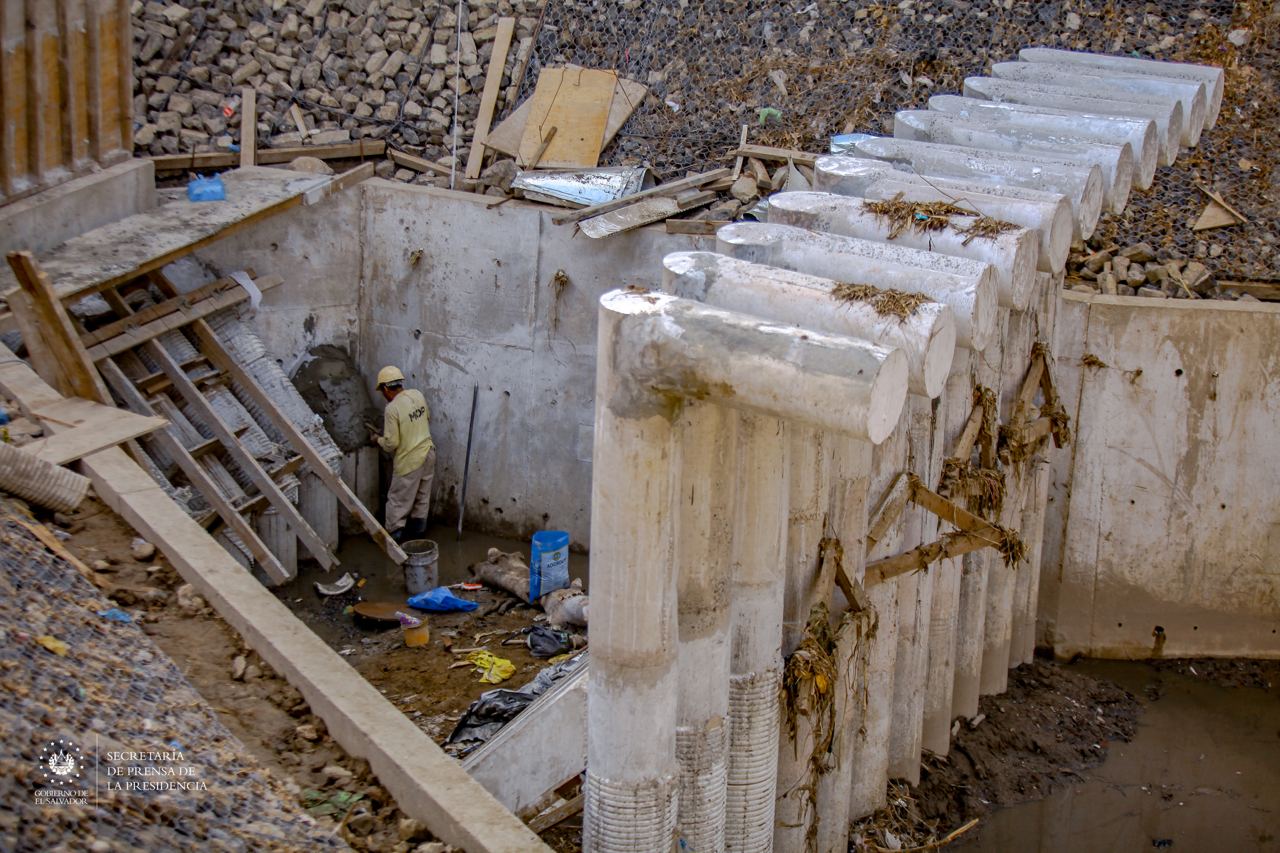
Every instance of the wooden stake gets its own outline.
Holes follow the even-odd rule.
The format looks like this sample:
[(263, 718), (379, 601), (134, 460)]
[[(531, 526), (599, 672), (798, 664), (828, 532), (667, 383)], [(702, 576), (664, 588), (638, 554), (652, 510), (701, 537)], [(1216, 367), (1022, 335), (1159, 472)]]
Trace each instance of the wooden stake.
[(240, 167), (256, 166), (256, 91), (251, 87), (246, 86), (242, 88), (240, 148)]
[(490, 59), (478, 114), (476, 119), (472, 144), (464, 176), (470, 180), (474, 180), (479, 176), (483, 161), (484, 143), (490, 128), (502, 79), (516, 21), (511, 17), (504, 17), (499, 19), (492, 52)]

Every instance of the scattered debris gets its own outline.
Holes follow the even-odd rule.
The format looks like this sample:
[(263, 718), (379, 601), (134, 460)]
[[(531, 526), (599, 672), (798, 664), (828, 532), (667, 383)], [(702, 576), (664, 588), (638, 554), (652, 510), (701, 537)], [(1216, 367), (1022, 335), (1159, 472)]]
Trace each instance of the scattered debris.
[(317, 581), (314, 585), (317, 593), (323, 596), (332, 596), (344, 594), (354, 588), (356, 581), (354, 576), (348, 571), (333, 583), (326, 584)]

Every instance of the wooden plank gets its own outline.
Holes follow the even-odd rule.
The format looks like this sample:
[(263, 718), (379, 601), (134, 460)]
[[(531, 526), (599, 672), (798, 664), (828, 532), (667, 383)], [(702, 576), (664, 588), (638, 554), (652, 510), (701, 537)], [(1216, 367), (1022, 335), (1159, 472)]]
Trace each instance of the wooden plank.
[(342, 504), (360, 520), (361, 524), (383, 551), (397, 564), (403, 563), (407, 556), (367, 508), (354, 494), (342, 479), (329, 468), (314, 447), (290, 420), (280, 411), (271, 397), (252, 376), (231, 357), (217, 335), (205, 320), (197, 320), (191, 326), (202, 351), (214, 365), (227, 373), (234, 381), (270, 418), (289, 441), (292, 448), (304, 457), (308, 466), (337, 497)]
[(579, 793), (567, 801), (544, 813), (537, 816), (529, 822), (529, 828), (534, 832), (540, 834), (554, 827), (582, 811), (584, 807), (585, 797), (583, 793)]
[(235, 435), (164, 347), (153, 340), (143, 345), (145, 352), (166, 374), (179, 394), (199, 415), (201, 420), (219, 439), (230, 456), (281, 516), (322, 568), (329, 570), (340, 564), (338, 560), (260, 464), (240, 443)]
[[(735, 181), (740, 177), (744, 162), (744, 156), (740, 154), (736, 156), (731, 180)], [(738, 149), (741, 150), (746, 144), (748, 133), (749, 125), (743, 124), (741, 127), (739, 143)]]
[(63, 465), (95, 452), (153, 432), (167, 425), (169, 421), (160, 417), (142, 417), (129, 411), (102, 406), (101, 416), (80, 426), (56, 433), (23, 446), (18, 449), (56, 465)]
[[(258, 165), (286, 164), (300, 156), (308, 156), (323, 160), (340, 159), (360, 159), (383, 156), (387, 153), (386, 140), (360, 140), (355, 142), (324, 145), (309, 145), (274, 148), (259, 148), (256, 153)], [(153, 156), (149, 158), (158, 172), (213, 169), (235, 167), (239, 162), (239, 154), (224, 152), (195, 153)]]
[[(440, 840), (475, 853), (506, 853), (550, 850), (407, 717), (245, 570), (122, 451), (114, 448), (87, 457), (82, 463), (100, 498), (139, 533), (158, 547), (174, 567), (271, 667), (298, 689), (334, 739), (350, 753), (368, 758), (374, 774), (408, 816), (420, 820)], [(0, 387), (25, 408), (37, 402), (57, 399), (57, 394), (6, 348), (0, 348)]]
[[(602, 149), (614, 138), (648, 93), (647, 86), (629, 78), (619, 78), (615, 87), (602, 143)], [(510, 115), (491, 130), (485, 141), (485, 147), (514, 157), (518, 156), (523, 135), (532, 106), (532, 97), (521, 103)]]
[(981, 404), (975, 403), (967, 421), (953, 449), (951, 456), (964, 461), (968, 461), (982, 426), (984, 411)]
[(449, 168), (429, 160), (400, 151), (392, 149), (387, 152), (390, 159), (397, 165), (419, 172), (432, 172), (444, 176), (448, 176), (450, 172)]
[[(241, 288), (230, 276), (218, 279), (177, 297), (144, 307), (127, 316), (106, 324), (81, 335), (82, 342), (88, 347), (107, 341), (130, 329), (172, 313), (204, 299), (235, 288)], [(252, 269), (244, 271), (252, 279), (256, 277)], [(260, 287), (271, 277), (254, 282)]]
[(581, 232), (592, 239), (599, 239), (621, 233), (662, 220), (677, 214), (715, 201), (718, 197), (716, 193), (685, 190), (674, 197), (660, 196), (647, 198), (625, 207), (603, 214), (580, 223)]
[[(249, 294), (239, 284), (176, 310), (168, 312), (156, 319), (126, 328), (119, 334), (88, 349), (88, 357), (94, 362), (117, 355), (153, 339), (167, 332), (182, 328), (195, 320), (240, 304), (249, 298)], [(260, 280), (270, 288), (278, 285), (283, 281), (277, 276), (268, 276)]]
[(77, 236), (43, 256), (40, 262), (53, 282), (59, 299), (71, 299), (123, 283), (165, 265), (208, 244), (253, 225), (270, 216), (303, 203), (305, 193), (336, 183), (333, 177), (305, 175), (283, 170), (255, 167), (226, 173), (222, 176), (228, 195), (224, 202), (192, 202), (182, 198)]
[(56, 297), (50, 280), (29, 252), (11, 252), (7, 257), (21, 290), (29, 301), (33, 316), (38, 325), (32, 338), (41, 337), (60, 379), (56, 386), (67, 396), (77, 396), (107, 404), (111, 403), (110, 395), (97, 373), (64, 306)]
[(695, 188), (730, 174), (730, 169), (719, 169), (694, 175), (654, 187), (650, 189), (553, 217), (552, 222), (557, 225), (577, 222), (628, 206), (645, 198), (673, 195), (688, 189)]
[(312, 131), (307, 127), (304, 114), (299, 104), (293, 103), (288, 111), (296, 126), (300, 135), (304, 140), (309, 137)]
[(1219, 288), (1237, 293), (1247, 294), (1262, 301), (1280, 301), (1280, 282), (1219, 280), (1217, 284)]
[(911, 500), (955, 528), (986, 537), (998, 543), (1004, 534), (990, 522), (930, 490), (917, 479), (912, 479), (910, 490)]
[(83, 0), (58, 0), (58, 28), (61, 35), (61, 86), (65, 96), (65, 104), (62, 113), (62, 133), (64, 141), (64, 160), (74, 170), (78, 171), (90, 157), (88, 101), (89, 97), (86, 23)]
[(867, 552), (869, 553), (878, 541), (882, 540), (890, 528), (900, 516), (908, 501), (910, 492), (908, 478), (905, 472), (900, 472), (884, 493), (871, 515), (867, 535)]
[(665, 224), (665, 229), (668, 234), (680, 234), (694, 236), (714, 236), (720, 227), (730, 223), (726, 220), (700, 220), (678, 219), (668, 219)]
[(741, 145), (728, 155), (732, 157), (748, 157), (762, 160), (786, 162), (790, 161), (799, 166), (814, 167), (818, 158), (825, 155), (798, 150), (752, 144), (754, 145)]
[(471, 180), (478, 178), (481, 170), (484, 149), (483, 142), (490, 128), (505, 69), (505, 65), (516, 21), (511, 17), (504, 17), (499, 19), (474, 130), (472, 145), (466, 167), (465, 176)]
[(616, 72), (572, 67), (542, 69), (532, 100), (531, 111), (521, 139), (518, 162), (527, 163), (542, 144), (547, 130), (554, 125), (559, 132), (540, 162), (545, 168), (595, 167), (598, 163), (617, 79)]
[(870, 587), (906, 573), (924, 568), (940, 560), (953, 558), (996, 544), (977, 534), (965, 533), (957, 536), (948, 537), (910, 550), (906, 552), (869, 563), (866, 567), (864, 579), (864, 587)]
[(375, 173), (375, 164), (371, 162), (365, 162), (351, 169), (332, 177), (328, 182), (306, 191), (303, 196), (303, 204), (308, 205), (314, 205), (335, 194), (373, 177)]
[(239, 166), (244, 167), (253, 166), (257, 164), (256, 151), (256, 90), (249, 86), (243, 86), (242, 91)]

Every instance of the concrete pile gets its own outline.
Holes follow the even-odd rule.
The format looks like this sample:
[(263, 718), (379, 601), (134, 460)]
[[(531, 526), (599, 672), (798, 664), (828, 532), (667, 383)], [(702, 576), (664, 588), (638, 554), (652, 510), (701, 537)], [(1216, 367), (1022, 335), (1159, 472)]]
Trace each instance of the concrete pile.
[[(257, 139), (262, 147), (297, 146), (305, 142), (290, 109), (298, 105), (305, 120), (307, 144), (332, 144), (373, 138), (447, 164), (454, 140), (455, 84), (458, 93), (456, 126), (460, 152), (470, 143), (499, 16), (516, 16), (516, 32), (508, 58), (499, 110), (515, 100), (512, 80), (532, 50), (537, 8), (536, 0), (468, 0), (460, 22), (455, 3), (408, 0), (181, 0), (167, 3), (135, 1), (132, 8), (135, 55), (135, 153), (154, 155), (229, 149), (239, 140), (239, 93), (242, 86), (252, 86), (257, 94)], [(380, 168), (389, 178), (394, 167), (388, 162)]]

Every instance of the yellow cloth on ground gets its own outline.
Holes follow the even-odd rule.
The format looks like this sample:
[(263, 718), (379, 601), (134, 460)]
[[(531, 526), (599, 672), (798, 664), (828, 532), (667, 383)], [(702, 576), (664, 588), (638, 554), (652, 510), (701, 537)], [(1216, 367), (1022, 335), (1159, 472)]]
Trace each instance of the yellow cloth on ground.
[(430, 411), (421, 392), (413, 389), (402, 390), (386, 407), (383, 434), (378, 440), (380, 448), (394, 454), (393, 473), (397, 476), (403, 476), (420, 468), (434, 445), (429, 428)]

